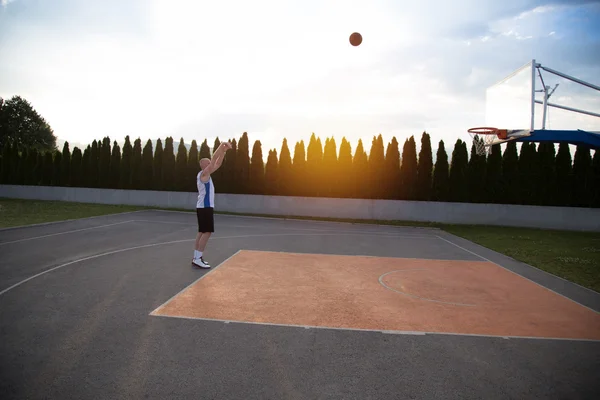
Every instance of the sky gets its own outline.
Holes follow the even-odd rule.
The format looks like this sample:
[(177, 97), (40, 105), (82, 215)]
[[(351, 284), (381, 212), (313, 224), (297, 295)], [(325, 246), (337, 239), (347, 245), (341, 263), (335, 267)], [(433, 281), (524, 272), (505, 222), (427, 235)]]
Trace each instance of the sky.
[[(343, 136), (351, 142), (353, 153), (360, 138), (368, 152), (373, 137), (381, 134), (386, 145), (395, 135), (401, 146), (413, 134), (419, 147), (422, 132), (430, 133), (434, 150), (443, 139), (450, 154), (457, 138), (472, 143), (467, 128), (486, 125), (486, 90), (531, 60), (600, 86), (600, 1), (572, 0), (459, 0), (452, 1), (374, 0), (370, 2), (349, 0), (255, 0), (190, 1), (176, 0), (0, 0), (0, 97), (24, 96), (49, 123), (60, 141), (83, 146), (107, 136), (122, 143), (126, 135), (146, 141), (172, 136), (177, 144), (182, 136), (185, 142), (235, 138), (248, 131), (251, 146), (260, 139), (265, 160), (269, 149), (280, 151), (284, 136), (293, 155), (295, 141), (308, 141), (313, 132), (324, 142), (327, 137), (335, 138), (338, 149)], [(600, 93), (543, 72), (545, 85), (560, 84), (549, 101), (600, 113)], [(600, 119), (549, 109), (548, 128), (600, 129)], [(353, 48), (348, 39), (352, 32), (362, 33), (362, 45)], [(501, 122), (520, 128), (523, 122), (515, 118)], [(507, 106), (518, 104), (505, 97)]]

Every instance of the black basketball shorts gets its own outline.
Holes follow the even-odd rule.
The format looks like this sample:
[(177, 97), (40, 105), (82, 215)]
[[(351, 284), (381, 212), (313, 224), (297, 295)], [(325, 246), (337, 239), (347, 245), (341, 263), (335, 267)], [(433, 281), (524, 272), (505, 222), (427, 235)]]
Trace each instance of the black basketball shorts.
[(211, 207), (204, 208), (196, 208), (197, 214), (198, 228), (198, 232), (214, 232), (214, 209)]

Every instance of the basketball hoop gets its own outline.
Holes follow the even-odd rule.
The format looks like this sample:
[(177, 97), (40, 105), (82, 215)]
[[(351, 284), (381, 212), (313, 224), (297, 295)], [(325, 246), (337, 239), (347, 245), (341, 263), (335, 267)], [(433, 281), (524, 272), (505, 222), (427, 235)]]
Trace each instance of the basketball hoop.
[(491, 127), (478, 127), (467, 129), (472, 139), (474, 140), (475, 148), (477, 155), (488, 155), (491, 145), (496, 139), (500, 137), (499, 133), (500, 131), (499, 129)]

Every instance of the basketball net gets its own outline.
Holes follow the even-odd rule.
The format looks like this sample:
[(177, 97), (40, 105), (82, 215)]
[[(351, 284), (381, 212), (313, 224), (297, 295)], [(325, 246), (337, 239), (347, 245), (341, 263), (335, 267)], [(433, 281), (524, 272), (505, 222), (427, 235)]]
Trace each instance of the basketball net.
[(475, 146), (476, 154), (480, 156), (489, 154), (491, 148), (491, 144), (499, 137), (497, 128), (483, 127), (476, 128), (472, 128), (468, 130), (469, 134), (473, 140)]

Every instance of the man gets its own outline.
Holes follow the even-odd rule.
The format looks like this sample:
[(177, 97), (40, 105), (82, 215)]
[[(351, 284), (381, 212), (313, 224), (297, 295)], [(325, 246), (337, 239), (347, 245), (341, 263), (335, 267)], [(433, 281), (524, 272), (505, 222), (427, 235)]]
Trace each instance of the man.
[(196, 209), (197, 213), (198, 229), (195, 245), (194, 255), (192, 263), (196, 266), (203, 268), (210, 268), (210, 266), (203, 258), (203, 254), (207, 243), (214, 229), (214, 186), (211, 176), (222, 164), (226, 151), (233, 147), (229, 142), (223, 142), (215, 152), (212, 159), (206, 158), (202, 158), (199, 162), (201, 170), (197, 175), (197, 179), (198, 196)]

